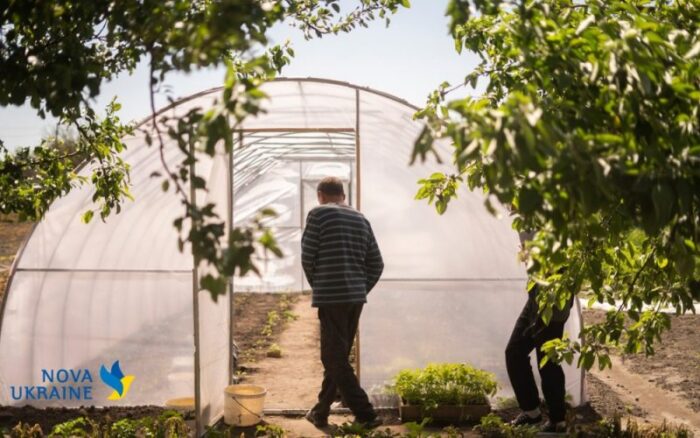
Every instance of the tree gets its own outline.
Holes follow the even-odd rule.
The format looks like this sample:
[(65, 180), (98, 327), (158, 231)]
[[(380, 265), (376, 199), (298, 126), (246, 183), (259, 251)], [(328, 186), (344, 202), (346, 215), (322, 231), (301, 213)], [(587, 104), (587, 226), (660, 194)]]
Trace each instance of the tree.
[[(37, 147), (11, 153), (0, 143), (0, 213), (18, 213), (22, 219), (40, 220), (52, 201), (79, 185), (93, 184), (96, 209), (84, 212), (83, 221), (89, 222), (97, 210), (103, 220), (129, 199), (129, 165), (119, 157), (125, 147), (122, 138), (135, 130), (118, 119), (119, 103), (110, 104), (101, 118), (92, 106), (103, 82), (121, 73), (132, 71), (139, 62), (149, 62), (152, 122), (143, 128), (148, 145), (163, 150), (166, 137), (174, 140), (186, 158), (173, 169), (162, 159), (163, 171), (152, 176), (163, 178), (163, 191), (174, 190), (183, 202), (183, 214), (173, 223), (179, 233), (180, 249), (189, 241), (196, 262), (213, 267), (201, 281), (201, 287), (209, 291), (214, 299), (225, 290), (228, 277), (258, 270), (250, 257), (260, 248), (281, 255), (271, 231), (263, 226), (262, 218), (273, 213), (265, 210), (251, 226), (227, 231), (225, 221), (214, 213), (214, 204), (196, 205), (188, 198), (187, 184), (206, 191), (206, 181), (194, 173), (194, 164), (202, 154), (213, 156), (217, 150), (232, 151), (234, 130), (247, 117), (258, 113), (265, 96), (258, 86), (278, 73), (295, 53), (288, 45), (269, 46), (266, 34), (272, 26), (285, 20), (301, 28), (308, 38), (349, 31), (378, 17), (386, 20), (402, 6), (409, 7), (408, 0), (360, 0), (353, 9), (343, 12), (337, 0), (168, 0), (97, 0), (86, 2), (53, 0), (36, 3), (8, 0), (0, 9), (0, 106), (30, 104), (42, 118), (49, 113), (58, 118), (61, 125), (73, 127), (78, 136), (72, 149), (56, 148), (56, 139), (50, 137)], [(223, 93), (211, 108), (194, 108), (181, 118), (157, 117), (154, 98), (168, 73), (226, 65)], [(81, 162), (92, 169), (90, 177), (78, 176), (77, 163)]]
[(610, 366), (609, 348), (622, 345), (625, 351), (653, 354), (653, 344), (670, 324), (670, 317), (659, 310), (670, 306), (679, 314), (695, 310), (693, 300), (700, 300), (700, 113), (700, 3), (694, 0), (534, 0), (512, 1), (484, 0), (452, 0), (449, 6), (450, 30), (458, 53), (465, 49), (477, 54), (482, 62), (464, 80), (474, 88), (479, 81), (487, 81), (483, 97), (448, 98), (449, 93), (460, 90), (445, 83), (431, 95), (427, 105), (416, 115), (429, 123), (415, 145), (414, 160), (431, 154), (435, 138), (449, 138), (453, 147), (454, 175), (436, 174), (424, 180), (417, 196), (435, 203), (441, 213), (462, 184), (488, 192), (487, 208), (497, 201), (514, 209), (516, 230), (537, 230), (526, 251), (530, 286), (540, 284), (540, 312), (547, 322), (555, 305), (561, 309), (572, 295), (586, 293), (591, 300), (616, 306), (602, 323), (585, 327), (580, 338), (554, 341), (545, 346), (549, 359), (573, 361), (574, 353), (580, 353), (579, 364), (589, 369), (597, 359), (600, 367)]

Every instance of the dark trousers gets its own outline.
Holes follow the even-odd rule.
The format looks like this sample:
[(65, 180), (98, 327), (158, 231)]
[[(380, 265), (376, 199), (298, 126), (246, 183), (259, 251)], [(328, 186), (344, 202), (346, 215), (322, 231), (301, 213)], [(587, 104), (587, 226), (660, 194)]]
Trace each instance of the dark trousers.
[[(535, 348), (538, 365), (543, 355), (540, 348), (546, 341), (562, 337), (565, 323), (552, 321), (546, 327), (538, 315), (538, 306), (534, 294), (531, 294), (515, 325), (506, 349), (506, 362), (508, 375), (520, 408), (525, 411), (536, 409), (539, 405), (539, 396), (530, 361), (530, 354)], [(561, 366), (549, 360), (544, 367), (538, 367), (541, 379), (543, 395), (549, 411), (550, 422), (565, 421), (565, 376)]]
[(320, 321), (321, 359), (324, 369), (324, 377), (317, 404), (313, 407), (312, 412), (319, 417), (327, 417), (330, 411), (330, 407), (339, 392), (345, 404), (360, 422), (374, 419), (376, 415), (366, 393), (361, 387), (350, 363), (349, 357), (358, 326), (363, 304), (348, 303), (319, 306), (318, 315)]

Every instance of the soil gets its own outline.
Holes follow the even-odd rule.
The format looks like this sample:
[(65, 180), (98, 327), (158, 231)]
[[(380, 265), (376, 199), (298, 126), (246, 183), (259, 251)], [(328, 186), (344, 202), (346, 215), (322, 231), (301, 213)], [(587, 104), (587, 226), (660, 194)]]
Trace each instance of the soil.
[[(685, 400), (692, 411), (700, 414), (700, 316), (692, 315), (672, 316), (671, 318), (671, 329), (662, 335), (662, 340), (656, 344), (654, 356), (647, 357), (642, 354), (632, 355), (619, 355), (620, 361), (630, 372), (644, 377), (650, 383), (669, 393), (677, 394)], [(586, 323), (601, 322), (605, 316), (605, 312), (597, 310), (586, 310), (583, 315)]]
[[(320, 359), (320, 349), (319, 326), (316, 309), (312, 308), (309, 295), (300, 295), (290, 310), (298, 317), (290, 322), (276, 341), (283, 352), (280, 358), (267, 357), (261, 358), (247, 372), (243, 377), (245, 382), (266, 387), (265, 410), (276, 411), (281, 414), (283, 410), (295, 414), (281, 415), (265, 415), (263, 426), (274, 426), (284, 428), (286, 437), (330, 437), (331, 428), (317, 429), (303, 418), (300, 414), (312, 407), (316, 400), (316, 395), (320, 387), (323, 374), (323, 369)], [(401, 422), (395, 411), (380, 411), (380, 415), (384, 424), (379, 430), (405, 434), (409, 431)], [(220, 425), (217, 430), (230, 432), (232, 436), (256, 437), (256, 427), (240, 428), (230, 428)], [(335, 426), (354, 421), (351, 414), (332, 414), (328, 421)], [(459, 429), (463, 437), (478, 437), (479, 435), (471, 431), (471, 426), (464, 426)], [(441, 432), (442, 427), (426, 427), (425, 431), (429, 433)]]
[(681, 395), (689, 402), (690, 406), (694, 412), (700, 413), (700, 317), (693, 315), (686, 315), (672, 317), (672, 330), (662, 336), (662, 341), (658, 344), (654, 357), (647, 357), (640, 355), (623, 357), (624, 364), (632, 371), (640, 375), (644, 375), (657, 386), (667, 391)]
[(323, 370), (320, 360), (320, 349), (319, 326), (315, 309), (310, 306), (311, 299), (309, 295), (300, 296), (291, 310), (298, 318), (280, 335), (278, 343), (283, 355), (279, 358), (266, 357), (255, 364), (255, 369), (245, 377), (246, 382), (262, 386), (268, 389), (265, 404), (266, 408), (273, 409), (310, 409), (313, 405), (322, 380)]
[(613, 382), (606, 382), (594, 374), (590, 373), (586, 377), (587, 393), (591, 408), (600, 418), (618, 416), (625, 416), (630, 415), (639, 418), (645, 418), (648, 413), (636, 404), (629, 404), (622, 400), (612, 388)]
[[(693, 315), (684, 316), (671, 316), (671, 329), (662, 335), (662, 341), (656, 345), (656, 355), (648, 357), (641, 355), (612, 355), (613, 368), (602, 371), (594, 369), (588, 374), (588, 392), (592, 407), (606, 416), (628, 416), (644, 422), (657, 424), (667, 422), (685, 425), (700, 436), (700, 412), (698, 408), (700, 391), (700, 317)], [(584, 321), (589, 324), (602, 321), (606, 312), (595, 310), (586, 310), (584, 314)]]
[[(258, 293), (235, 293), (234, 298), (234, 304), (233, 327), (234, 339), (239, 351), (238, 368), (244, 372), (251, 372), (254, 364), (265, 356), (270, 345), (275, 342), (283, 330), (288, 319), (294, 318), (290, 308), (297, 299), (298, 294)], [(268, 322), (269, 314), (274, 311), (280, 317), (276, 324), (271, 325), (271, 334), (267, 336), (262, 332)]]
[(132, 419), (138, 419), (146, 417), (155, 417), (165, 410), (163, 407), (149, 406), (96, 408), (88, 407), (79, 409), (57, 408), (50, 408), (40, 409), (27, 406), (23, 407), (0, 407), (0, 427), (11, 429), (20, 422), (31, 425), (38, 424), (47, 435), (54, 425), (83, 416), (93, 420), (102, 426), (125, 418)]

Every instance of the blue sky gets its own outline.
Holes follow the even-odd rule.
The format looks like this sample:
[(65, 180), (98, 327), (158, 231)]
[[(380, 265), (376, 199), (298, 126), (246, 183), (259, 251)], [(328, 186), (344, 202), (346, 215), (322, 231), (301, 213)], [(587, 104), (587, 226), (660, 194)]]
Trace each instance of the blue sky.
[[(290, 40), (297, 55), (281, 76), (306, 77), (310, 76), (341, 80), (391, 93), (417, 105), (422, 105), (430, 91), (446, 80), (458, 84), (477, 63), (476, 57), (467, 53), (458, 55), (448, 34), (447, 19), (444, 14), (448, 0), (413, 0), (411, 9), (402, 9), (392, 17), (391, 25), (387, 29), (382, 21), (373, 22), (368, 29), (361, 28), (347, 34), (306, 41), (298, 30), (285, 24), (277, 26), (270, 35), (275, 44)], [(139, 120), (149, 113), (147, 68), (141, 64), (132, 75), (125, 74), (104, 85), (96, 103), (96, 108), (103, 108), (115, 95), (122, 104), (120, 115), (123, 120)], [(51, 132), (56, 121), (40, 119), (32, 108), (25, 106), (0, 108), (0, 138), (10, 147), (37, 145), (41, 137)], [(171, 88), (173, 96), (180, 97), (222, 84), (223, 72), (220, 68), (196, 72), (189, 75), (179, 74), (168, 78), (167, 83)], [(160, 104), (166, 104), (165, 98), (160, 98)], [(465, 93), (473, 92), (465, 89)]]

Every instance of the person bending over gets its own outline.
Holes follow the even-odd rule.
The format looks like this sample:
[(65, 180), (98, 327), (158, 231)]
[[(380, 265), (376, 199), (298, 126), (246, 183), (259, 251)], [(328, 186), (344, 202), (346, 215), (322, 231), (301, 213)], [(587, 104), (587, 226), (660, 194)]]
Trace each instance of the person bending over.
[(352, 367), (349, 358), (363, 306), (367, 301), (367, 295), (378, 282), (384, 266), (380, 251), (369, 222), (362, 214), (345, 203), (345, 196), (342, 181), (334, 177), (326, 177), (318, 184), (317, 191), (319, 205), (309, 212), (302, 238), (302, 264), (305, 275), (312, 289), (312, 306), (317, 307), (320, 324), (321, 359), (324, 369), (323, 381), (316, 405), (304, 417), (318, 428), (327, 426), (331, 406), (338, 391), (345, 404), (353, 413), (357, 422), (368, 428), (376, 427), (381, 424), (366, 393), (361, 387)]

